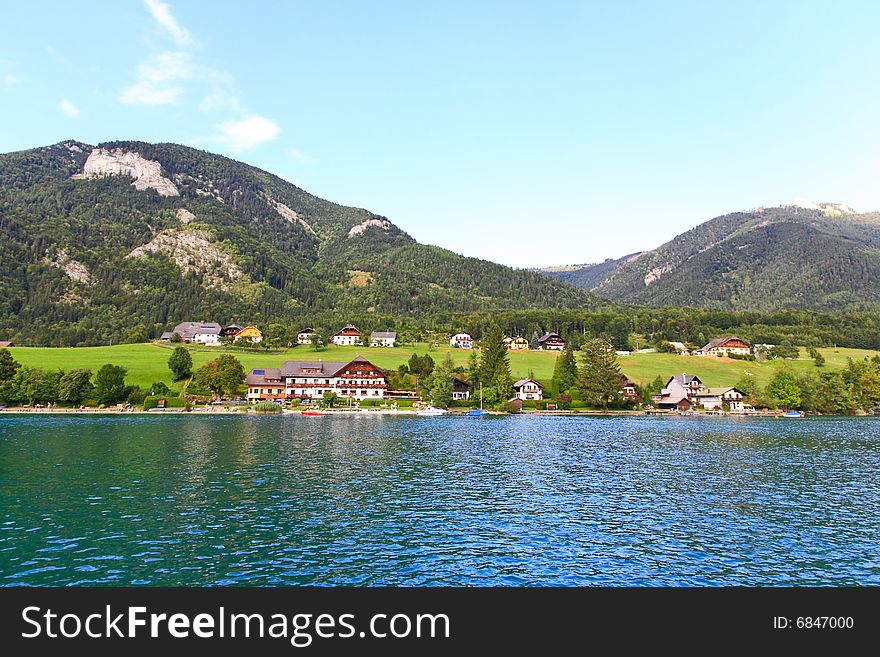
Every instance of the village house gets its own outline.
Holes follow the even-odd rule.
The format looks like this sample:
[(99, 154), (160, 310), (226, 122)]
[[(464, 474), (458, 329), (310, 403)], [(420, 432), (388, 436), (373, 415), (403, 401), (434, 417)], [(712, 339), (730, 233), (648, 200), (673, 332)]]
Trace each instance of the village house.
[(505, 348), (509, 350), (511, 349), (511, 346), (513, 342), (513, 338), (509, 336), (504, 336), (502, 341)]
[(361, 333), (357, 327), (351, 324), (347, 324), (338, 332), (331, 337), (331, 342), (336, 345), (343, 346), (354, 346), (362, 344)]
[(538, 349), (543, 350), (556, 350), (561, 351), (565, 349), (565, 342), (561, 336), (557, 333), (550, 332), (546, 333), (538, 339)]
[(382, 331), (373, 331), (370, 336), (370, 347), (394, 347), (397, 335), (396, 332)]
[(637, 389), (637, 384), (623, 375), (620, 375), (620, 393), (625, 401), (635, 402), (639, 400), (639, 395)]
[(225, 337), (230, 339), (245, 327), (235, 324), (233, 324), (222, 328), (220, 334), (221, 338)]
[(742, 355), (747, 355), (751, 354), (751, 348), (749, 344), (743, 340), (735, 336), (728, 336), (721, 338), (715, 339), (693, 353), (697, 355), (714, 356), (726, 356), (731, 354)]
[(450, 338), (450, 346), (458, 348), (469, 349), (473, 348), (473, 339), (468, 333), (457, 333)]
[(526, 378), (518, 380), (512, 385), (515, 392), (514, 397), (523, 400), (543, 400), (543, 386), (531, 379)]
[(677, 354), (682, 355), (688, 355), (689, 351), (685, 344), (681, 342), (677, 341), (669, 341), (669, 343), (675, 350)]
[[(371, 363), (365, 358), (359, 356), (351, 361), (346, 362), (300, 361), (287, 361), (279, 369), (253, 369), (247, 378), (249, 402), (257, 402), (267, 399), (322, 399), (325, 392), (335, 393), (339, 398), (360, 400), (367, 399), (384, 399), (387, 387), (384, 371)], [(279, 386), (283, 386), (283, 393), (278, 393)]]
[(234, 342), (247, 337), (251, 342), (256, 344), (262, 342), (263, 338), (262, 332), (256, 327), (252, 326), (248, 326), (241, 329), (233, 335), (233, 340)]
[(456, 377), (453, 377), (452, 382), (453, 385), (452, 390), (452, 400), (457, 401), (466, 400), (470, 399), (472, 392), (472, 388), (471, 384)]
[(209, 346), (220, 346), (220, 335), (222, 328), (219, 324), (214, 323), (182, 322), (175, 326), (172, 331), (164, 332), (160, 339), (163, 340), (170, 340), (175, 333), (184, 341)]
[(282, 377), (280, 368), (261, 368), (259, 369), (254, 369), (246, 376), (247, 394), (247, 399), (254, 404), (263, 401), (279, 401), (287, 399), (286, 386)]
[(742, 412), (744, 408), (743, 401), (744, 393), (734, 387), (722, 387), (710, 388), (705, 386), (696, 375), (689, 375), (684, 374), (671, 377), (659, 395), (652, 399), (659, 408), (682, 410), (689, 410), (700, 406), (706, 410), (723, 410), (725, 405), (731, 412)]
[(529, 341), (525, 338), (521, 336), (516, 337), (511, 339), (510, 345), (505, 345), (508, 349), (513, 350), (528, 350), (530, 346)]
[(0, 341), (0, 348), (4, 348), (13, 347), (15, 346), (14, 342), (10, 341)]
[(312, 336), (316, 334), (315, 329), (311, 328), (304, 328), (298, 333), (297, 338), (297, 344), (302, 345), (307, 345), (311, 343)]

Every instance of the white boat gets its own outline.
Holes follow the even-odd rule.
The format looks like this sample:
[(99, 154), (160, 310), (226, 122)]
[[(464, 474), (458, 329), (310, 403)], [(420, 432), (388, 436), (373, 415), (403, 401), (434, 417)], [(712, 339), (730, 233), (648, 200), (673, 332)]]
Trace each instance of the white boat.
[(425, 416), (435, 416), (444, 415), (448, 413), (448, 411), (434, 406), (428, 406), (423, 409), (416, 411), (416, 415)]

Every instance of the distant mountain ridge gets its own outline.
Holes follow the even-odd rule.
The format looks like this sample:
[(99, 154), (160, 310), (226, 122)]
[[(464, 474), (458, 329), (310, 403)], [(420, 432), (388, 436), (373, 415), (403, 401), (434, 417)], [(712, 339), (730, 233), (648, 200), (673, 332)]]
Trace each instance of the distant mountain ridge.
[(161, 326), (183, 320), (267, 322), (313, 311), (401, 316), (500, 309), (594, 308), (601, 304), (593, 295), (536, 273), (461, 256), (439, 247), (420, 244), (383, 215), (323, 200), (274, 175), (235, 160), (180, 145), (119, 141), (92, 146), (76, 140), (0, 156), (0, 331), (5, 336), (55, 344), (96, 344), (125, 336), (132, 326), (144, 325), (151, 335)]
[(880, 213), (858, 213), (844, 204), (799, 202), (780, 206), (757, 208), (718, 217), (697, 226), (655, 249), (579, 270), (558, 271), (553, 268), (542, 270), (546, 275), (573, 283), (611, 301), (656, 306), (689, 306), (737, 310), (811, 309), (824, 311), (880, 309)]

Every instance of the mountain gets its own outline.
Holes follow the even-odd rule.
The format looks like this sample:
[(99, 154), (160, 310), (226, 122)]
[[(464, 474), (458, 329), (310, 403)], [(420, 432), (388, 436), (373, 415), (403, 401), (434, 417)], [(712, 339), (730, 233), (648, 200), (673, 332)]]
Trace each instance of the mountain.
[[(880, 309), (880, 213), (859, 214), (847, 206), (836, 204), (792, 204), (734, 213), (712, 219), (678, 236), (655, 250), (588, 268), (581, 279), (569, 272), (543, 271), (547, 275), (570, 281), (607, 299), (623, 303), (662, 306), (691, 306), (730, 310), (758, 310), (808, 309), (826, 311)], [(595, 276), (595, 267), (606, 267)]]
[(422, 316), (434, 313), (508, 309), (593, 308), (599, 304), (593, 295), (535, 272), (517, 270), (419, 243), (384, 216), (323, 200), (272, 174), (224, 157), (178, 145), (119, 141), (93, 146), (73, 140), (0, 157), (0, 337), (55, 344), (90, 344), (123, 339), (132, 326), (143, 325), (152, 336), (161, 327), (182, 320), (258, 322), (308, 316), (308, 312), (374, 313), (378, 316)]
[(607, 259), (600, 263), (568, 265), (543, 268), (535, 270), (546, 274), (555, 279), (564, 281), (582, 289), (590, 290), (602, 283), (624, 264), (639, 257), (643, 253), (637, 252), (615, 259)]

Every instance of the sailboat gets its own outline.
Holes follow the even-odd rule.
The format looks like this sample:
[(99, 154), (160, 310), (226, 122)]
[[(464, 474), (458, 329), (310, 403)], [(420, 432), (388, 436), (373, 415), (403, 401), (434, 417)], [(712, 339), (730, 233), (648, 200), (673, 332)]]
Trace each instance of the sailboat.
[(467, 416), (474, 417), (483, 417), (491, 414), (483, 409), (483, 404), (482, 383), (480, 383), (480, 409), (473, 409), (467, 412)]

